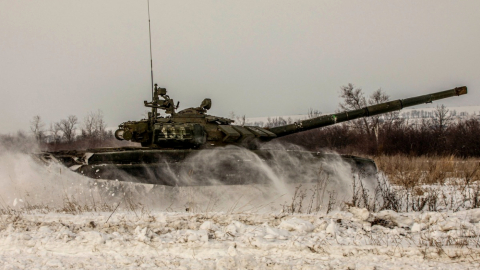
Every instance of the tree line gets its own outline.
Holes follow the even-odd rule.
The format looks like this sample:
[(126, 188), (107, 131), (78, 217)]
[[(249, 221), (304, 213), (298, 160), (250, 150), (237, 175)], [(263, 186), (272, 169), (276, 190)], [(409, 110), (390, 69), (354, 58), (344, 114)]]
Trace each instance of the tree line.
[[(456, 112), (451, 112), (445, 105), (438, 105), (429, 118), (415, 119), (399, 118), (399, 112), (393, 112), (382, 115), (358, 119), (348, 122), (295, 134), (279, 139), (279, 140), (296, 144), (313, 151), (329, 149), (342, 153), (377, 155), (383, 154), (388, 155), (402, 154), (418, 156), (429, 155), (452, 155), (462, 157), (480, 157), (480, 118), (456, 118)], [(341, 87), (340, 96), (343, 100), (339, 105), (339, 111), (352, 110), (389, 101), (389, 96), (380, 88), (367, 98), (362, 89), (356, 88), (351, 84)], [(286, 122), (284, 121), (269, 121), (268, 125)]]
[(40, 146), (49, 150), (71, 149), (84, 148), (90, 148), (104, 146), (113, 146), (117, 145), (114, 135), (112, 130), (107, 130), (107, 125), (104, 120), (103, 113), (99, 110), (96, 112), (91, 112), (80, 122), (77, 116), (71, 115), (57, 122), (50, 123), (48, 127), (46, 125), (39, 115), (34, 116), (30, 123), (30, 129), (35, 139)]

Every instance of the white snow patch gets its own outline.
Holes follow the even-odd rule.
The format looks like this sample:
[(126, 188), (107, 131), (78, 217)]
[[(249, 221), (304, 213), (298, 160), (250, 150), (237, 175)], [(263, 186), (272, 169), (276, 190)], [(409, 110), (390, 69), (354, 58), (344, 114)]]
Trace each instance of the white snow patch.
[[(277, 215), (265, 214), (186, 213), (153, 211), (145, 214), (122, 211), (117, 212), (106, 222), (111, 213), (105, 212), (86, 212), (76, 215), (56, 213), (40, 214), (0, 215), (0, 265), (7, 269), (93, 268), (98, 269), (152, 268), (205, 269), (223, 268), (232, 269), (283, 268), (292, 269), (396, 269), (429, 268), (454, 270), (467, 268), (477, 269), (480, 255), (478, 244), (480, 229), (477, 223), (472, 223), (467, 219), (462, 220), (459, 216), (475, 216), (477, 209), (453, 213), (442, 213), (444, 225), (430, 224), (425, 216), (436, 217), (433, 212), (399, 214), (385, 211), (379, 216), (400, 223), (390, 229), (375, 224), (375, 230), (367, 233), (363, 228), (370, 222), (361, 220), (351, 213), (338, 211), (335, 216), (319, 214), (311, 215), (285, 215), (278, 219)], [(402, 227), (408, 225), (407, 218), (415, 221), (411, 229)], [(445, 225), (449, 226), (447, 232), (440, 230)], [(428, 245), (433, 241), (435, 246)]]
[(282, 222), (279, 226), (279, 228), (291, 231), (295, 231), (303, 233), (307, 233), (312, 231), (314, 230), (314, 226), (308, 221), (297, 218), (293, 218), (291, 219), (282, 221)]

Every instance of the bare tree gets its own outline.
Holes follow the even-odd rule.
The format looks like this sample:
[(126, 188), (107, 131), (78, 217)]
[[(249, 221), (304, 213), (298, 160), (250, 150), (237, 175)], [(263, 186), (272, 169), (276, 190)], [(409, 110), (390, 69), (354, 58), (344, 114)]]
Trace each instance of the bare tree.
[(89, 113), (84, 119), (83, 126), (81, 132), (82, 132), (82, 136), (86, 138), (93, 139), (103, 140), (107, 137), (106, 128), (106, 124), (103, 118), (103, 113), (99, 109), (96, 113), (92, 112)]
[(78, 118), (73, 115), (69, 115), (67, 119), (63, 119), (58, 123), (55, 125), (59, 127), (57, 128), (62, 131), (64, 140), (69, 143), (74, 141), (75, 140), (76, 130), (76, 126), (78, 123)]
[(106, 140), (107, 136), (106, 128), (107, 126), (103, 118), (103, 114), (100, 110), (97, 112), (96, 127), (96, 138), (102, 140), (100, 141)]
[(448, 126), (452, 120), (452, 116), (449, 110), (443, 103), (442, 105), (438, 106), (438, 104), (434, 112), (432, 120), (433, 122), (434, 129), (440, 132), (443, 132)]
[(61, 132), (59, 123), (50, 123), (50, 127), (49, 130), (51, 138), (51, 141), (56, 144), (60, 142), (61, 140)]
[[(368, 101), (368, 105), (374, 105), (382, 103), (389, 101), (389, 96), (384, 92), (380, 89), (379, 89), (374, 92), (373, 92)], [(378, 126), (379, 122), (379, 120), (383, 117), (379, 115), (377, 115), (370, 118), (373, 127)]]
[[(389, 96), (380, 88), (371, 94), (367, 101), (361, 88), (355, 88), (353, 84), (350, 83), (346, 86), (341, 87), (340, 95), (343, 99), (343, 102), (339, 104), (340, 110), (342, 111), (357, 110), (367, 106), (369, 106), (387, 102), (390, 100)], [(399, 112), (393, 112), (382, 115), (373, 116), (368, 118), (364, 117), (350, 122), (351, 124), (360, 130), (370, 135), (377, 130), (381, 122), (388, 121), (390, 124), (393, 120), (398, 119)]]
[(36, 140), (39, 142), (43, 140), (45, 136), (44, 132), (44, 127), (45, 125), (39, 115), (37, 115), (33, 117), (33, 118), (30, 122), (30, 128), (34, 135)]
[(83, 123), (82, 132), (82, 136), (89, 138), (91, 138), (94, 136), (95, 128), (95, 114), (92, 112), (91, 112), (86, 116), (85, 117)]
[[(394, 111), (392, 112), (384, 113), (384, 114), (371, 117), (371, 121), (374, 127), (377, 127), (381, 124), (386, 124), (391, 125), (394, 121), (398, 121), (399, 119), (400, 112), (398, 111)], [(390, 96), (385, 93), (382, 89), (378, 89), (371, 95), (368, 101), (369, 106), (370, 105), (374, 105), (387, 102), (390, 101)]]
[[(367, 102), (365, 97), (361, 88), (357, 88), (352, 84), (350, 83), (346, 86), (341, 86), (340, 97), (343, 98), (343, 102), (338, 105), (341, 111), (357, 110), (367, 106)], [(360, 130), (366, 132), (369, 136), (371, 133), (371, 128), (369, 123), (366, 118), (362, 118), (350, 122), (353, 126)]]

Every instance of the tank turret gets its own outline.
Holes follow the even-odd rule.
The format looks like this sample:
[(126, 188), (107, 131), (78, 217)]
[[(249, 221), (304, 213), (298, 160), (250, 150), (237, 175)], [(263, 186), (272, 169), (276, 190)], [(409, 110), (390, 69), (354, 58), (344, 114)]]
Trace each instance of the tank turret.
[[(206, 114), (212, 103), (210, 99), (204, 99), (200, 106), (195, 108), (189, 108), (176, 112), (180, 103), (174, 105), (174, 101), (166, 93), (166, 88), (159, 88), (155, 83), (154, 97), (152, 102), (144, 102), (144, 106), (152, 108), (147, 120), (123, 122), (115, 133), (115, 137), (120, 140), (126, 140), (140, 143), (144, 147), (166, 149), (199, 149), (223, 146), (230, 144), (246, 146), (255, 146), (251, 142), (256, 140), (267, 141), (283, 136), (352, 120), (359, 118), (372, 116), (400, 110), (404, 108), (434, 101), (445, 98), (467, 94), (467, 87), (463, 86), (448, 90), (410, 98), (396, 100), (369, 106), (360, 109), (321, 116), (281, 126), (270, 128), (265, 128), (254, 126), (248, 126), (232, 125), (234, 121), (230, 119)], [(165, 112), (165, 116), (160, 115), (159, 109)]]

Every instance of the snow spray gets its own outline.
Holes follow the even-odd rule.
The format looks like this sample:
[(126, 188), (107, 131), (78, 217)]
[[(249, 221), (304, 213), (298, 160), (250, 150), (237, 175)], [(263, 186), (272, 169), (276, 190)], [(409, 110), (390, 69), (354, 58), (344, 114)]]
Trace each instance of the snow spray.
[[(306, 212), (307, 202), (315, 202), (316, 208), (310, 205), (309, 212), (326, 210), (326, 204), (331, 203), (332, 195), (337, 205), (351, 199), (353, 178), (350, 166), (339, 157), (324, 162), (314, 161), (290, 154), (289, 150), (302, 150), (298, 146), (269, 143), (263, 146), (263, 149), (272, 149), (270, 160), (264, 160), (252, 152), (240, 147), (230, 146), (213, 151), (201, 151), (196, 155), (186, 160), (185, 167), (180, 173), (171, 171), (169, 177), (178, 181), (194, 181), (197, 175), (210, 182), (211, 186), (193, 186), (173, 187), (87, 178), (55, 162), (44, 164), (37, 160), (28, 152), (0, 144), (0, 204), (4, 207), (19, 208), (27, 206), (63, 207), (67, 201), (81, 205), (86, 204), (90, 205), (99, 203), (117, 205), (128, 199), (128, 203), (154, 210), (164, 211), (227, 212), (262, 212), (281, 211)], [(255, 177), (263, 179), (261, 184), (235, 185), (221, 185), (223, 179), (218, 176), (229, 177), (229, 172), (219, 172), (220, 164), (233, 160), (239, 161), (233, 171), (247, 180)]]

